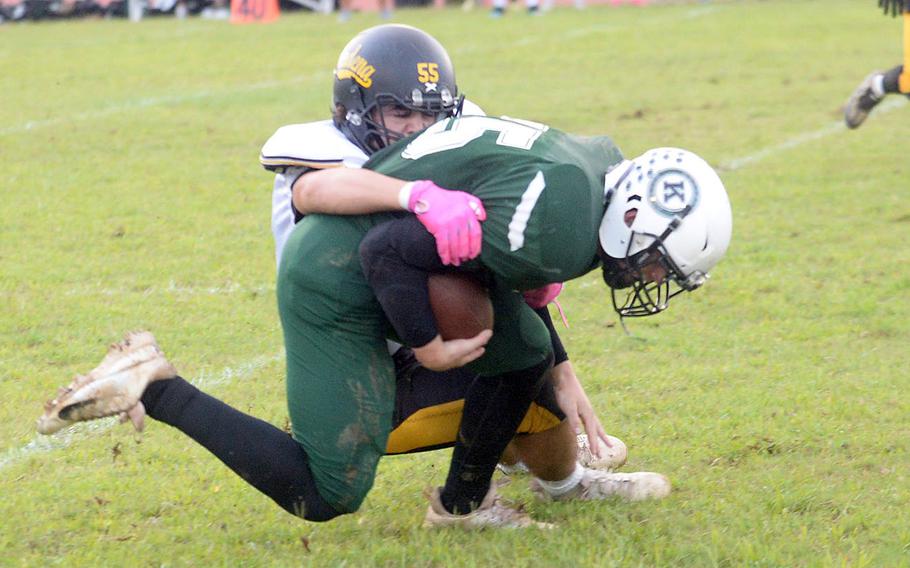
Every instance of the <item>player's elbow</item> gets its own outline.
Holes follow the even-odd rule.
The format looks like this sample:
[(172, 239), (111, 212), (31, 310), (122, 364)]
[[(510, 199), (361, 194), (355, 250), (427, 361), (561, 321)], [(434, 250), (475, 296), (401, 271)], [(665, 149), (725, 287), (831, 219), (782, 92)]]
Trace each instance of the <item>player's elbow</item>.
[(318, 176), (304, 174), (300, 176), (294, 183), (292, 189), (292, 199), (294, 207), (297, 211), (303, 214), (315, 213), (319, 212), (320, 195), (323, 190), (322, 185), (319, 181)]

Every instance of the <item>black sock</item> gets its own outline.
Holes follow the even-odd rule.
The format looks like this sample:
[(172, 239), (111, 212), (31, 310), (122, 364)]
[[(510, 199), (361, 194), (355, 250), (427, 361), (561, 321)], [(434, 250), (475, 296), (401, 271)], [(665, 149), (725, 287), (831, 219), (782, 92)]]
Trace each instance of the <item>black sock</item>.
[(552, 357), (539, 364), (523, 370), (490, 377), (477, 377), (466, 394), (463, 414), (458, 436), (453, 452), (448, 478), (440, 496), (443, 507), (451, 513), (466, 514), (477, 508), (487, 493), (496, 464), (527, 412), (543, 383), (543, 379), (552, 362)]
[(903, 70), (903, 64), (896, 67), (884, 73), (883, 87), (884, 93), (900, 93), (899, 84), (899, 77)]
[(291, 513), (311, 521), (327, 521), (341, 514), (322, 499), (317, 490), (304, 449), (287, 433), (266, 422), (245, 414), (206, 394), (181, 378), (151, 382), (143, 395), (142, 401), (149, 416), (177, 428), (206, 448), (242, 478)]

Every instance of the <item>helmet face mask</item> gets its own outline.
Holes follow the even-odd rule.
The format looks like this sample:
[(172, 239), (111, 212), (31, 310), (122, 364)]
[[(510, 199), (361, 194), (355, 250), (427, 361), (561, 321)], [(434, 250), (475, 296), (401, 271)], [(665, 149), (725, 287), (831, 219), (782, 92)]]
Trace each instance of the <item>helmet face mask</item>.
[[(417, 113), (431, 117), (430, 124), (442, 119), (453, 115), (455, 106), (449, 101), (448, 106), (429, 101), (425, 104), (422, 97), (416, 97), (421, 103), (416, 105), (413, 100), (405, 101), (393, 94), (382, 93), (375, 96), (375, 102), (365, 109), (362, 116), (349, 110), (346, 117), (349, 120), (362, 121), (366, 128), (362, 141), (374, 152), (409, 135), (387, 125), (387, 117), (391, 114), (400, 113)], [(451, 101), (450, 93), (446, 99)], [(456, 106), (460, 107), (460, 100)]]
[(387, 125), (387, 113), (404, 110), (417, 112), (437, 120), (456, 114), (460, 108), (463, 97), (459, 97), (453, 67), (446, 51), (432, 36), (413, 27), (395, 24), (386, 24), (367, 29), (353, 38), (342, 51), (335, 69), (334, 90), (335, 124), (347, 137), (369, 155), (410, 133), (396, 130)]
[(611, 289), (611, 294), (614, 310), (622, 317), (642, 317), (656, 314), (668, 308), (670, 299), (683, 292), (693, 290), (705, 282), (707, 275), (685, 275), (676, 265), (663, 246), (659, 236), (648, 235), (654, 239), (652, 244), (645, 249), (633, 254), (627, 253), (624, 258), (618, 259), (603, 255), (602, 274), (604, 281)]
[(712, 168), (694, 153), (674, 148), (658, 148), (620, 164), (605, 177), (605, 194), (608, 204), (600, 229), (601, 255), (604, 281), (611, 289), (614, 308), (621, 317), (641, 317), (659, 313), (668, 307), (670, 299), (683, 292), (697, 289), (707, 281), (709, 271), (724, 255), (731, 237), (732, 217), (728, 198), (722, 182)]

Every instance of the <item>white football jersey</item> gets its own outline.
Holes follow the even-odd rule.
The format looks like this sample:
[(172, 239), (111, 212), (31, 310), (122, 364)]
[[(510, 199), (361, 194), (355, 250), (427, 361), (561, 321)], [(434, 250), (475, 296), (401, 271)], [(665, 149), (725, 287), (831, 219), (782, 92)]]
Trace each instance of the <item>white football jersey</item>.
[(294, 226), (294, 217), (291, 205), (293, 183), (306, 169), (321, 169), (335, 167), (353, 167), (358, 168), (369, 158), (362, 150), (347, 139), (341, 131), (336, 128), (330, 119), (311, 123), (289, 125), (282, 127), (266, 142), (261, 151), (260, 162), (265, 168), (276, 172), (273, 190), (271, 226), (276, 246), (276, 263), (280, 260), (281, 252)]
[[(275, 241), (276, 266), (280, 259), (283, 248), (295, 224), (292, 206), (292, 185), (300, 175), (308, 169), (322, 169), (334, 167), (345, 167), (360, 168), (369, 158), (361, 149), (345, 137), (334, 125), (331, 119), (315, 122), (289, 125), (279, 128), (265, 143), (260, 154), (260, 162), (263, 167), (276, 173), (273, 190), (271, 227)], [(477, 104), (465, 100), (462, 109), (462, 115), (485, 115)]]

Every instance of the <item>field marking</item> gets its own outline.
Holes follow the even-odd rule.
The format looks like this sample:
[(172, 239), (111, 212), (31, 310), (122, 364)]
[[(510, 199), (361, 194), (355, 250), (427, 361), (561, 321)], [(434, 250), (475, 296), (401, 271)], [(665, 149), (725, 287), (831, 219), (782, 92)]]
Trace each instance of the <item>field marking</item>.
[[(7, 449), (0, 456), (0, 470), (19, 463), (34, 455), (66, 448), (81, 441), (88, 439), (117, 425), (118, 421), (114, 416), (104, 419), (76, 424), (51, 436), (35, 435), (31, 441), (19, 447)], [(251, 377), (257, 371), (282, 359), (284, 355), (283, 351), (271, 356), (261, 356), (235, 367), (228, 367), (217, 373), (203, 372), (190, 382), (202, 390), (208, 389)]]
[[(26, 133), (66, 123), (95, 119), (129, 111), (159, 106), (180, 104), (220, 96), (229, 96), (241, 93), (275, 88), (322, 79), (326, 76), (326, 72), (317, 72), (308, 76), (279, 81), (269, 81), (248, 85), (241, 85), (213, 91), (208, 90), (182, 95), (169, 95), (129, 100), (100, 109), (40, 120), (30, 120), (18, 125), (0, 129), (0, 136)], [(586, 35), (619, 29), (617, 25), (611, 23), (570, 30), (556, 36), (542, 36), (551, 37), (577, 38)], [(501, 46), (498, 49), (521, 47), (536, 44), (542, 37), (526, 37)], [(688, 11), (682, 16), (686, 19), (693, 19), (717, 11), (712, 7), (700, 7)], [(478, 48), (463, 46), (449, 52), (459, 54), (481, 51)], [(649, 24), (654, 23), (655, 17), (644, 20)]]
[(268, 81), (247, 85), (242, 85), (216, 90), (206, 90), (193, 93), (142, 98), (133, 100), (129, 100), (103, 108), (74, 114), (41, 120), (31, 120), (19, 125), (0, 129), (0, 136), (25, 133), (66, 123), (101, 118), (115, 114), (158, 106), (168, 106), (223, 96), (231, 96), (235, 94), (278, 88), (320, 79), (327, 74), (323, 72), (307, 76), (278, 81)]
[[(830, 124), (823, 128), (814, 131), (802, 133), (774, 146), (770, 146), (748, 155), (721, 163), (719, 169), (727, 171), (733, 171), (758, 162), (770, 156), (790, 150), (812, 141), (818, 140), (847, 130), (846, 124), (842, 120)], [(907, 104), (907, 99), (903, 97), (894, 97), (880, 104), (874, 111), (876, 116), (888, 113)]]
[(116, 288), (90, 287), (72, 288), (64, 292), (64, 296), (92, 296), (96, 295), (109, 296), (123, 296), (131, 294), (137, 294), (145, 296), (162, 293), (182, 295), (220, 295), (239, 294), (261, 294), (275, 291), (275, 285), (246, 286), (234, 283), (224, 285), (207, 287), (187, 286), (180, 285), (171, 280), (167, 287), (150, 287), (142, 289), (134, 289), (127, 287)]

